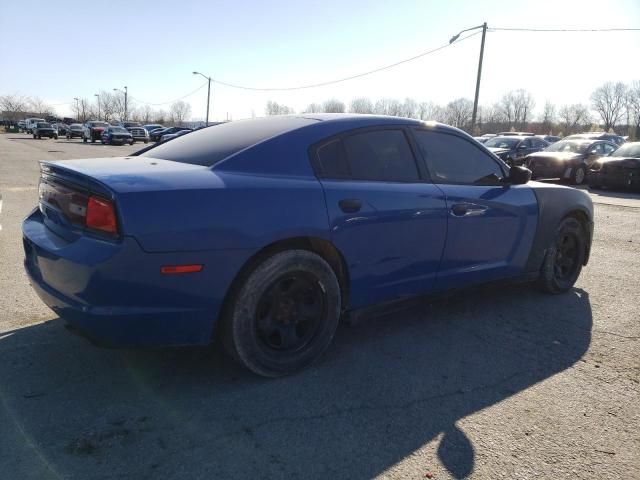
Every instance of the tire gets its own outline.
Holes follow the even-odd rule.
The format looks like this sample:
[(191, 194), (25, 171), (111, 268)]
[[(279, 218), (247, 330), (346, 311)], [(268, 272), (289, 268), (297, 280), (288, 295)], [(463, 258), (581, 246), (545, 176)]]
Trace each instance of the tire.
[(67, 140), (70, 140), (71, 139), (70, 135), (67, 134), (66, 137)]
[(56, 140), (58, 140), (58, 135), (54, 135), (54, 137), (52, 137)]
[(41, 136), (39, 133), (37, 136), (37, 140), (38, 138), (39, 140), (43, 138)]
[(36, 139), (37, 138), (36, 134), (33, 134), (33, 138)]
[[(232, 292), (222, 317), (221, 333), (225, 348), (229, 354), (254, 373), (266, 377), (278, 377), (295, 373), (308, 366), (318, 359), (331, 343), (339, 322), (341, 307), (341, 294), (339, 283), (333, 270), (320, 256), (305, 250), (290, 250), (275, 254), (256, 266)], [(303, 317), (299, 314), (300, 310), (307, 310), (307, 316)]]
[(586, 168), (582, 165), (577, 166), (572, 172), (570, 179), (571, 184), (576, 185), (580, 185), (584, 184), (586, 177)]
[(129, 142), (129, 145), (133, 145), (134, 143), (133, 139), (132, 141), (131, 139)]
[(101, 139), (101, 142), (104, 146), (106, 143), (104, 139)]
[(144, 144), (148, 144), (149, 140), (144, 140)]
[(82, 138), (84, 143), (87, 143), (87, 138), (83, 136)]
[(586, 251), (586, 232), (581, 223), (576, 218), (567, 217), (560, 224), (551, 244), (548, 248), (537, 283), (538, 288), (546, 293), (555, 294), (565, 293), (572, 288), (580, 274), (584, 262)]

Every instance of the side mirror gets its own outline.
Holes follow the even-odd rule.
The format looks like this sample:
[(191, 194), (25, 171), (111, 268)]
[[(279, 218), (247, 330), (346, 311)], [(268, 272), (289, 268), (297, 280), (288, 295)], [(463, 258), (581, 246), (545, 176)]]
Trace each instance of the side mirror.
[(509, 183), (515, 185), (526, 184), (531, 178), (532, 172), (527, 168), (520, 166), (514, 166), (510, 168), (509, 173), (508, 179)]

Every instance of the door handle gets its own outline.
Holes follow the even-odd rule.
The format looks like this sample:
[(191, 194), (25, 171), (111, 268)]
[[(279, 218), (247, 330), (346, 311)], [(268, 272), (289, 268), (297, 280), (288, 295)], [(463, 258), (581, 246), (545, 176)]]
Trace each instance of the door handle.
[(471, 203), (458, 203), (452, 205), (450, 212), (452, 216), (459, 217), (468, 217), (484, 215), (488, 208), (488, 207)]
[(341, 199), (338, 203), (341, 210), (345, 213), (354, 213), (360, 211), (362, 205), (362, 201), (358, 199)]

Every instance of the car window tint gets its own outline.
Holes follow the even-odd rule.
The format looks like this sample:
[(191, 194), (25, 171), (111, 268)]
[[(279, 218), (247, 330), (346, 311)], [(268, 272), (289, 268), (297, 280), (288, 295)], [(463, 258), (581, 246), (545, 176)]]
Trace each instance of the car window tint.
[(432, 179), (436, 183), (477, 184), (496, 183), (504, 177), (504, 173), (497, 161), (470, 141), (452, 134), (423, 130), (414, 130), (417, 143), (427, 163)]
[(521, 146), (524, 146), (526, 148), (531, 148), (531, 141), (530, 139), (526, 139), (522, 142)]
[(343, 144), (341, 140), (337, 139), (323, 145), (317, 150), (318, 174), (325, 178), (346, 178), (350, 176), (349, 168), (347, 162)]
[(592, 146), (589, 152), (591, 154), (595, 154), (602, 155), (603, 153), (603, 144), (602, 144), (599, 143)]
[(350, 135), (344, 139), (344, 143), (352, 178), (358, 180), (381, 181), (416, 182), (420, 179), (415, 159), (404, 134), (401, 130), (379, 130)]
[(606, 144), (605, 143), (603, 147), (604, 149), (604, 153), (607, 154), (608, 154), (616, 150), (616, 148), (612, 145)]

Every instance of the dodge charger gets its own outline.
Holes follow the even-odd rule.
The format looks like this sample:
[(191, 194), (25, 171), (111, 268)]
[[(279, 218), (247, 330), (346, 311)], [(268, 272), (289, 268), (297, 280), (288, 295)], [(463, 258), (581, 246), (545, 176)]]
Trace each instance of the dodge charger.
[(340, 319), (399, 301), (490, 282), (531, 282), (547, 293), (560, 294), (571, 289), (589, 257), (593, 226), (593, 206), (587, 193), (567, 187), (530, 182), (531, 171), (519, 166), (509, 167), (463, 131), (440, 124), (394, 117), (324, 114), (274, 117), (231, 122), (194, 132), (126, 157), (42, 162), (38, 205), (23, 223), (25, 268), (38, 295), (58, 315), (87, 336), (107, 345), (207, 345), (219, 336), (228, 352), (251, 371), (269, 378), (294, 373), (318, 359), (331, 343)]

